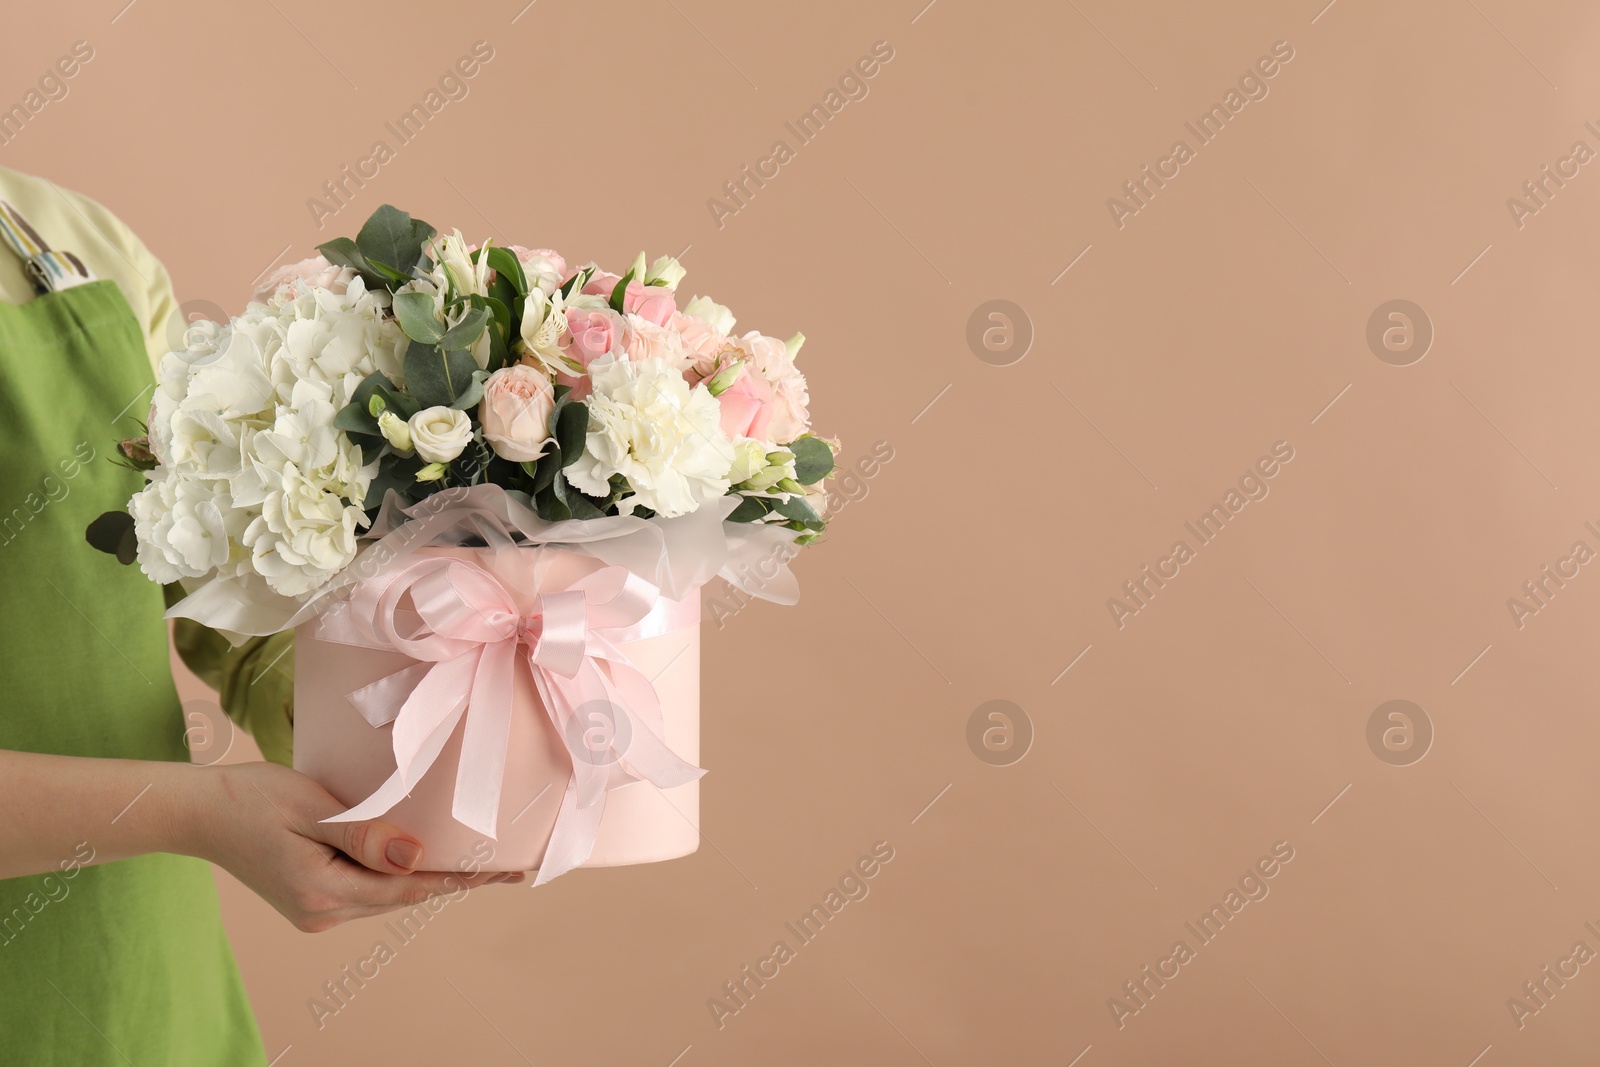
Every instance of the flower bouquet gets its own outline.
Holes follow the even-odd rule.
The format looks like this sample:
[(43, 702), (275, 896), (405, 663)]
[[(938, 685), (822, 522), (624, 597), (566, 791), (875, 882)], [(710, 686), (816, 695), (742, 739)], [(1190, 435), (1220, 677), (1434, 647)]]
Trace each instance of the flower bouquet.
[(428, 868), (537, 869), (539, 884), (575, 867), (641, 862), (690, 853), (698, 844), (698, 590), (717, 575), (750, 595), (791, 604), (797, 595), (786, 561), (820, 534), (836, 445), (810, 433), (806, 381), (793, 362), (804, 339), (733, 333), (733, 314), (704, 296), (677, 303), (683, 269), (674, 258), (637, 259), (619, 276), (591, 264), (572, 269), (552, 250), (469, 244), (385, 204), (350, 238), (319, 245), (320, 256), (278, 270), (231, 323), (197, 322), (161, 364), (145, 437), (122, 444), (123, 457), (148, 474), (125, 512), (108, 512), (89, 527), (89, 542), (188, 594), (168, 614), (195, 619), (237, 638), (296, 629), (295, 763), (351, 808), (335, 819), (385, 818), (421, 839)]

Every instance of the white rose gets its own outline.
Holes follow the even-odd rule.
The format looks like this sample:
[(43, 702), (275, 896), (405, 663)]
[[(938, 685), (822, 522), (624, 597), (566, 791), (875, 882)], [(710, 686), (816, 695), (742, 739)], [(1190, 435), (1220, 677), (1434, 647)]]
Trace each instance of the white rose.
[(685, 514), (723, 495), (729, 487), (728, 475), (734, 458), (734, 447), (720, 427), (720, 405), (703, 386), (691, 389), (679, 372), (660, 359), (626, 360), (609, 353), (589, 365), (593, 391), (587, 401), (590, 416), (584, 454), (564, 472), (570, 483), (591, 496), (606, 496), (611, 476), (622, 473), (634, 494), (618, 502), (620, 514), (631, 514), (636, 506), (646, 507), (665, 518)]
[(711, 326), (714, 331), (723, 335), (731, 334), (736, 320), (728, 308), (713, 301), (707, 297), (696, 295), (684, 306), (684, 313), (698, 317)]
[(418, 456), (428, 463), (447, 463), (457, 459), (473, 436), (470, 417), (463, 411), (442, 406), (436, 406), (421, 410), (409, 419), (408, 425), (413, 445)]

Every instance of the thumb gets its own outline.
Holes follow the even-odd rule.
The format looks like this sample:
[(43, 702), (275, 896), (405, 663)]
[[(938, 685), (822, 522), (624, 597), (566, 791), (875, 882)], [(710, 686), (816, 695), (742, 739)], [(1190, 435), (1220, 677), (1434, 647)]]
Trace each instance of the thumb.
[(379, 819), (359, 822), (339, 823), (316, 822), (316, 839), (341, 850), (353, 860), (374, 871), (389, 874), (408, 874), (415, 870), (422, 857), (422, 843), (391, 824)]

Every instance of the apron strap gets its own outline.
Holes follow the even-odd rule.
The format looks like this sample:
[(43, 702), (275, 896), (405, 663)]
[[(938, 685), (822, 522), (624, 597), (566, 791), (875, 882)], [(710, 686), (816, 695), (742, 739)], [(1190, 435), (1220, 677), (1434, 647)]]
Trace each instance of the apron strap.
[(95, 276), (79, 258), (71, 252), (52, 250), (28, 221), (8, 202), (0, 199), (0, 237), (23, 259), (25, 267), (37, 290), (41, 293), (56, 292), (97, 280)]

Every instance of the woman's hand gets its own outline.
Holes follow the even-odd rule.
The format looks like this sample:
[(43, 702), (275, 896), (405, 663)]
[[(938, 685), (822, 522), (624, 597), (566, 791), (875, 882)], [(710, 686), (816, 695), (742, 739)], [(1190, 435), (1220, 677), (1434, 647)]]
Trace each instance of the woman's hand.
[(420, 843), (386, 822), (321, 823), (347, 808), (309, 777), (270, 763), (246, 763), (190, 771), (202, 785), (186, 820), (192, 828), (192, 846), (183, 850), (221, 865), (303, 931), (320, 933), (346, 921), (415, 906), (431, 897), (460, 892), (486, 884), (523, 881), (523, 873), (415, 872), (422, 858)]

